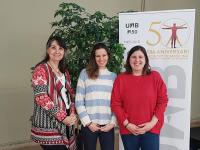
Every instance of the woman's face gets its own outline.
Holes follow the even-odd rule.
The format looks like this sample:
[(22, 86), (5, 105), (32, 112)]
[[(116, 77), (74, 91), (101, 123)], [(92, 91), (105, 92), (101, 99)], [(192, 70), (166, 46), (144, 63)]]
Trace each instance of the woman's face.
[(133, 53), (132, 54), (130, 57), (129, 62), (130, 60), (130, 65), (132, 69), (133, 73), (135, 73), (141, 75), (142, 75), (142, 73), (145, 63), (146, 63), (145, 58), (145, 57), (142, 51), (138, 50)]
[(106, 50), (102, 48), (98, 49), (95, 51), (95, 60), (97, 64), (99, 69), (105, 69), (108, 61), (108, 55)]
[(50, 44), (52, 45), (47, 49), (47, 52), (49, 56), (50, 61), (58, 61), (58, 62), (63, 58), (64, 54), (64, 48), (60, 47), (57, 42), (58, 41), (54, 41)]

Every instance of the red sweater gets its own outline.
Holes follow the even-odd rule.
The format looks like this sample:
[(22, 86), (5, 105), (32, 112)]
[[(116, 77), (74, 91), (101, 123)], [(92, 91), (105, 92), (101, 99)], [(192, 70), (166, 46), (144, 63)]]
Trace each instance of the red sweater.
[(132, 134), (124, 127), (123, 123), (127, 118), (129, 122), (130, 122), (136, 125), (151, 121), (151, 120), (154, 115), (158, 118), (157, 124), (149, 131), (156, 134), (159, 134), (164, 121), (164, 112), (167, 105), (168, 100), (167, 95), (167, 91), (166, 86), (161, 77), (159, 73), (155, 71), (152, 71), (150, 75), (139, 76), (135, 76), (131, 74), (121, 73), (116, 79), (114, 83), (113, 88), (111, 102), (111, 108), (112, 110), (115, 114), (117, 118), (120, 129), (120, 133), (123, 134)]

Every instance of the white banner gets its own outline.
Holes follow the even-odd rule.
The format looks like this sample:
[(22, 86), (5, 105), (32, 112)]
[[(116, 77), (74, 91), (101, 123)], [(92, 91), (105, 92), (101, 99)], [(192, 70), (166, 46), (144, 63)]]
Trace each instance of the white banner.
[[(193, 50), (194, 33), (195, 11), (194, 9), (189, 9), (185, 10), (156, 11), (146, 12), (124, 13), (119, 13), (119, 41), (126, 47), (125, 58), (126, 60), (126, 54), (133, 46), (140, 45), (146, 48), (148, 55), (150, 59), (150, 65), (156, 70), (160, 72), (168, 88), (169, 103), (167, 109), (165, 113), (165, 122), (163, 127), (161, 131), (160, 139), (160, 150), (189, 150), (190, 128), (190, 117), (191, 95), (192, 72)], [(120, 140), (120, 150), (124, 149)]]

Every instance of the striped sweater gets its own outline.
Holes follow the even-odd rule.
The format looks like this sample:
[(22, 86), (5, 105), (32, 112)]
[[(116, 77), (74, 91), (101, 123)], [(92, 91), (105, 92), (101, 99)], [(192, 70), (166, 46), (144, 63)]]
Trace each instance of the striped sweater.
[(77, 85), (77, 88), (75, 100), (75, 106), (80, 119), (83, 125), (84, 126), (85, 126), (91, 122), (96, 123), (100, 125), (104, 125), (109, 123), (113, 123), (116, 124), (116, 119), (114, 115), (111, 111), (110, 104), (111, 99), (111, 95), (114, 79), (116, 78), (116, 74), (111, 72), (110, 71), (106, 69), (102, 70), (99, 71), (99, 75), (97, 79), (89, 79), (87, 74), (86, 69), (83, 69), (80, 74)]

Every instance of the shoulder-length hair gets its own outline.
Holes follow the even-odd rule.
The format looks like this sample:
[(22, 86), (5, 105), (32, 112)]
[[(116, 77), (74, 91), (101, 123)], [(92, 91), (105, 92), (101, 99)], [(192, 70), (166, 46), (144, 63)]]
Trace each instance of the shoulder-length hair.
[(46, 54), (44, 58), (37, 64), (34, 66), (36, 67), (41, 64), (46, 63), (48, 62), (50, 58), (48, 53), (47, 52), (48, 48), (50, 48), (52, 43), (54, 42), (52, 41), (56, 41), (58, 45), (64, 49), (64, 55), (62, 59), (60, 60), (59, 65), (59, 67), (58, 65), (60, 71), (63, 73), (65, 73), (66, 69), (67, 69), (66, 62), (65, 58), (67, 50), (67, 47), (64, 41), (65, 40), (58, 36), (50, 36), (46, 44)]
[(108, 47), (103, 43), (98, 43), (94, 45), (90, 55), (90, 58), (88, 63), (86, 67), (86, 71), (88, 75), (89, 78), (92, 79), (96, 79), (99, 75), (99, 69), (97, 63), (96, 64), (95, 54), (97, 50), (102, 48), (103, 50), (104, 48), (107, 53), (109, 60), (110, 58), (110, 53)]
[(142, 73), (142, 75), (147, 75), (151, 73), (151, 68), (149, 64), (149, 59), (145, 48), (139, 45), (132, 47), (128, 53), (128, 55), (126, 61), (125, 68), (125, 72), (129, 74), (132, 73), (133, 70), (132, 69), (130, 63), (130, 58), (132, 54), (136, 51), (140, 51), (144, 54), (145, 58), (145, 63)]

